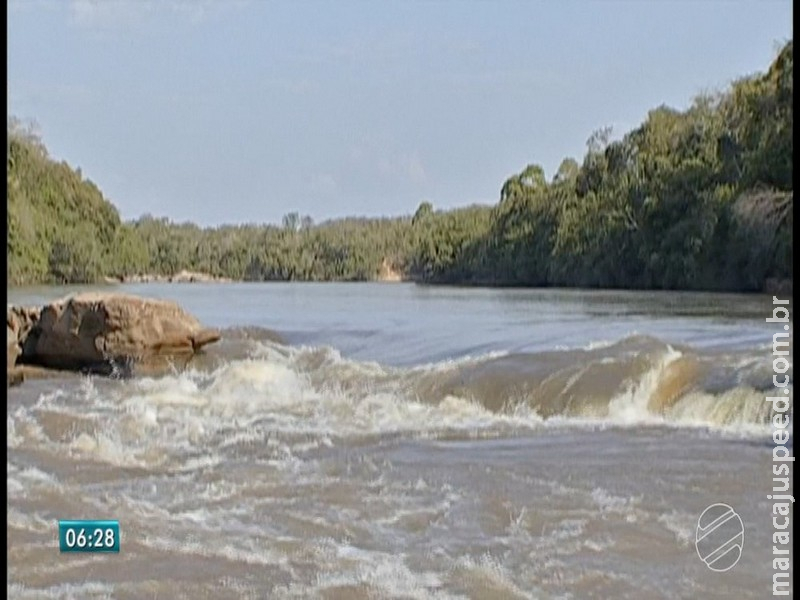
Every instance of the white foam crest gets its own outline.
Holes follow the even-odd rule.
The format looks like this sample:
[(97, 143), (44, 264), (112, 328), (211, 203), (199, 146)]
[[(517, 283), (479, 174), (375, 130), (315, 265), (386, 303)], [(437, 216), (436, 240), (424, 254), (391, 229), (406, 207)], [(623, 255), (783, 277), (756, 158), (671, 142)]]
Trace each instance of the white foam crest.
[(578, 519), (570, 518), (561, 520), (557, 527), (551, 531), (549, 535), (550, 541), (554, 541), (560, 543), (570, 539), (583, 537), (588, 520), (586, 519)]
[(201, 406), (198, 396), (198, 383), (188, 374), (187, 376), (169, 376), (155, 379), (151, 378), (144, 378), (136, 382), (136, 387), (143, 393), (139, 395), (133, 395), (126, 403), (129, 408), (135, 409), (135, 404), (146, 396), (148, 404), (171, 406)]
[(137, 393), (124, 400), (124, 405), (128, 413), (138, 417), (144, 423), (163, 425), (168, 420), (183, 419), (187, 414), (202, 417), (246, 417), (273, 409), (290, 410), (297, 407), (307, 395), (309, 385), (302, 376), (284, 364), (264, 360), (248, 359), (227, 364), (207, 376), (191, 372), (142, 381), (136, 387)]
[(522, 406), (511, 415), (494, 414), (476, 402), (449, 395), (436, 404), (424, 403), (408, 396), (398, 385), (379, 391), (369, 389), (345, 390), (333, 383), (315, 387), (307, 376), (295, 370), (285, 357), (277, 362), (255, 359), (236, 361), (219, 368), (202, 382), (195, 381), (193, 374), (171, 375), (158, 380), (147, 380), (135, 387), (137, 393), (123, 402), (126, 412), (138, 420), (143, 430), (151, 433), (164, 429), (169, 423), (172, 443), (182, 439), (191, 445), (202, 443), (213, 432), (232, 427), (234, 432), (225, 432), (225, 445), (263, 441), (265, 429), (252, 429), (252, 424), (267, 420), (273, 430), (328, 435), (414, 431), (423, 432), (451, 428), (484, 428), (494, 425), (529, 426), (539, 421), (534, 412)]
[(309, 374), (325, 373), (333, 371), (333, 375), (341, 377), (349, 376), (374, 377), (384, 376), (397, 370), (374, 361), (359, 361), (343, 357), (338, 349), (330, 346), (285, 346), (275, 347), (267, 344), (259, 346), (258, 351), (251, 353), (251, 360), (258, 362), (263, 361), (284, 366), (298, 373)]
[(33, 406), (34, 410), (41, 409), (63, 411), (66, 405), (70, 404), (73, 410), (78, 403), (82, 415), (87, 407), (93, 409), (107, 404), (107, 400), (97, 387), (95, 381), (97, 377), (90, 375), (83, 375), (78, 381), (77, 385), (72, 384), (67, 388), (60, 388), (40, 394)]
[(55, 530), (53, 521), (45, 519), (36, 514), (26, 514), (13, 507), (7, 508), (7, 527), (11, 527), (41, 534), (51, 533)]
[(7, 419), (8, 443), (8, 447), (12, 448), (16, 448), (22, 445), (27, 441), (42, 442), (50, 441), (41, 426), (29, 412), (24, 407), (20, 407), (12, 414), (8, 414)]
[(571, 346), (567, 345), (555, 345), (554, 348), (557, 351), (567, 352), (576, 350), (591, 351), (599, 350), (608, 348), (618, 343), (620, 340), (595, 340), (582, 345), (575, 345)]
[(318, 574), (314, 592), (319, 593), (331, 588), (337, 588), (347, 586), (364, 586), (368, 588), (371, 596), (425, 600), (457, 598), (441, 590), (443, 583), (439, 575), (433, 572), (415, 572), (406, 565), (402, 555), (366, 550), (346, 544), (334, 544), (334, 552), (324, 552), (328, 572)]
[(529, 592), (522, 589), (513, 581), (511, 574), (501, 561), (487, 552), (477, 560), (469, 556), (458, 558), (453, 567), (455, 578), (467, 584), (468, 588), (477, 592), (482, 591), (493, 596), (500, 594), (507, 598), (517, 598), (535, 600), (536, 597)]
[(7, 478), (7, 495), (15, 497), (25, 494), (25, 486), (18, 480), (9, 475)]
[(194, 493), (196, 498), (207, 503), (217, 503), (238, 497), (243, 487), (231, 481), (213, 481), (205, 484), (204, 488)]
[(633, 505), (637, 502), (638, 498), (628, 498), (614, 495), (607, 490), (601, 487), (596, 487), (591, 492), (591, 498), (600, 509), (602, 513), (615, 513), (628, 515), (633, 513)]
[[(146, 467), (165, 464), (169, 456), (202, 449), (204, 458), (174, 467), (183, 470), (216, 465), (220, 459), (214, 452), (241, 445), (265, 444), (275, 433), (308, 434), (325, 437), (325, 443), (299, 439), (295, 444), (283, 442), (286, 447), (273, 457), (284, 464), (296, 459), (295, 453), (311, 451), (321, 445), (330, 445), (332, 437), (346, 435), (411, 433), (422, 438), (453, 430), (462, 431), (473, 437), (514, 429), (539, 427), (543, 420), (527, 402), (512, 403), (507, 411), (493, 412), (474, 400), (449, 395), (437, 403), (421, 402), (406, 379), (424, 369), (446, 369), (473, 360), (487, 360), (487, 354), (477, 359), (464, 358), (411, 369), (395, 369), (406, 377), (384, 379), (390, 372), (382, 367), (343, 359), (339, 353), (328, 349), (278, 350), (269, 348), (269, 358), (252, 358), (230, 362), (209, 373), (186, 372), (157, 378), (145, 378), (121, 385), (116, 393), (120, 395), (100, 414), (99, 433), (78, 435), (69, 445), (70, 450), (116, 465)], [(752, 428), (760, 413), (750, 399), (744, 404), (721, 396), (689, 394), (658, 415), (649, 411), (649, 403), (668, 367), (683, 355), (669, 346), (654, 366), (611, 400), (605, 417), (559, 417), (548, 419), (548, 425), (575, 426), (632, 426), (642, 424)], [(26, 437), (16, 414), (8, 420), (9, 439), (17, 445)], [(323, 352), (322, 361), (335, 368), (319, 380), (319, 357), (312, 358), (310, 365), (297, 364), (314, 352)], [(362, 381), (342, 380), (342, 368), (364, 377)], [(88, 380), (82, 384), (90, 394), (95, 387)], [(577, 379), (570, 378), (567, 387)]]
[(697, 523), (697, 515), (691, 515), (674, 511), (669, 513), (665, 513), (658, 516), (657, 521), (673, 534), (680, 545), (684, 547), (689, 547), (694, 540)]
[(597, 341), (592, 341), (585, 345), (583, 349), (590, 351), (608, 348), (614, 345), (618, 340), (599, 340)]
[(22, 436), (17, 434), (16, 426), (16, 422), (14, 418), (11, 414), (7, 414), (7, 444), (9, 448), (15, 448), (22, 444), (23, 440)]
[(210, 386), (203, 393), (211, 410), (229, 416), (253, 413), (267, 408), (293, 411), (301, 409), (301, 414), (307, 412), (300, 408), (309, 400), (309, 383), (304, 377), (287, 365), (260, 360), (236, 361), (225, 366), (216, 373)]
[(694, 391), (685, 394), (672, 405), (657, 413), (650, 410), (649, 404), (669, 366), (684, 356), (681, 352), (670, 347), (644, 375), (629, 383), (625, 390), (613, 397), (609, 403), (607, 416), (599, 418), (587, 417), (557, 417), (548, 420), (548, 425), (607, 426), (659, 425), (673, 427), (711, 428), (747, 435), (758, 435), (763, 433), (769, 414), (770, 407), (764, 400), (764, 395), (751, 388), (742, 386), (719, 393), (709, 393)]
[(251, 538), (240, 540), (247, 548), (239, 547), (229, 543), (221, 543), (207, 544), (146, 535), (138, 540), (143, 545), (154, 549), (178, 554), (227, 559), (232, 562), (243, 563), (258, 566), (270, 566), (289, 567), (288, 556), (273, 549), (263, 547), (263, 543)]
[[(58, 481), (51, 475), (35, 467), (28, 467), (20, 469), (13, 466), (12, 464), (8, 466), (14, 469), (14, 474), (27, 484), (32, 485), (57, 486), (59, 485)], [(8, 473), (12, 473), (10, 469)]]
[(100, 600), (113, 598), (114, 586), (100, 582), (84, 582), (82, 583), (74, 583), (62, 584), (45, 588), (31, 588), (23, 584), (9, 583), (7, 590), (9, 598), (40, 600), (44, 598), (53, 598), (62, 600), (66, 598), (71, 599), (76, 598)]
[(222, 459), (217, 453), (211, 453), (189, 458), (174, 466), (171, 466), (168, 470), (173, 473), (183, 473), (213, 468), (221, 464)]
[[(751, 388), (738, 387), (719, 394), (711, 394), (700, 392), (692, 392), (680, 399), (666, 414), (670, 420), (687, 426), (704, 427), (715, 427), (747, 434), (758, 435), (769, 429), (769, 422), (771, 406), (765, 399), (766, 395)], [(789, 394), (786, 399), (792, 404), (793, 394)]]
[(505, 357), (509, 355), (509, 351), (502, 350), (492, 351), (477, 355), (465, 355), (460, 357), (433, 362), (425, 363), (418, 365), (409, 368), (407, 372), (413, 373), (444, 372), (470, 365), (478, 364)]
[(50, 392), (42, 393), (37, 399), (34, 405), (35, 408), (45, 408), (57, 405), (67, 396), (67, 392), (64, 390), (59, 388)]
[(329, 346), (308, 346), (304, 345), (290, 346), (277, 345), (270, 342), (258, 341), (249, 356), (254, 359), (273, 360), (285, 360), (297, 355), (314, 352), (324, 352), (333, 356), (340, 356), (339, 352), (334, 348)]
[(327, 346), (298, 346), (300, 347), (281, 348), (279, 352), (272, 348), (267, 348), (258, 356), (287, 364), (304, 372), (304, 362), (311, 357), (322, 356), (322, 361), (316, 360), (312, 371), (322, 371), (335, 368), (338, 374), (343, 375), (379, 378), (387, 376), (412, 375), (427, 373), (446, 372), (466, 366), (478, 364), (507, 356), (509, 352), (505, 350), (492, 351), (476, 355), (468, 355), (404, 367), (387, 366), (375, 361), (356, 360), (343, 357), (338, 349)]
[(640, 378), (628, 386), (626, 390), (612, 398), (609, 404), (608, 419), (617, 424), (631, 424), (663, 421), (659, 417), (650, 412), (648, 408), (651, 397), (656, 390), (662, 375), (670, 364), (682, 357), (682, 353), (669, 346), (659, 361)]
[(147, 456), (133, 448), (127, 446), (117, 438), (105, 433), (97, 433), (91, 434), (83, 432), (69, 442), (68, 447), (71, 453), (84, 457), (122, 467), (146, 467), (155, 463), (161, 462), (162, 456)]
[[(142, 498), (135, 498), (127, 494), (122, 493), (116, 500), (119, 504), (110, 508), (124, 512), (132, 517), (137, 516), (144, 522), (168, 521), (173, 517), (169, 510), (160, 505)], [(159, 493), (156, 484), (152, 484), (150, 492), (154, 497)]]

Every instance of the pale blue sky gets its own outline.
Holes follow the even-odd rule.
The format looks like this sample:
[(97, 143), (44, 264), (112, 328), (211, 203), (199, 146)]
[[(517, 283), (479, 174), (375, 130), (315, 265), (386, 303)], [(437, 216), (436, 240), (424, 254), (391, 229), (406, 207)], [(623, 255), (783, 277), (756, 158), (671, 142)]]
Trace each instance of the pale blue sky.
[(12, 0), (8, 9), (8, 112), (24, 120), (34, 120), (52, 155), (81, 169), (129, 219), (146, 213), (203, 224), (279, 222), (283, 214), (294, 210), (320, 220), (347, 215), (408, 215), (425, 199), (439, 208), (496, 202), (503, 180), (529, 163), (540, 162), (549, 178), (566, 155), (581, 160), (591, 131), (610, 124), (618, 136), (642, 122), (648, 110), (663, 103), (682, 109), (700, 91), (722, 88), (737, 77), (767, 68), (780, 43), (792, 35), (792, 8), (790, 0), (726, 1), (470, 1), (384, 2), (227, 0), (167, 1)]

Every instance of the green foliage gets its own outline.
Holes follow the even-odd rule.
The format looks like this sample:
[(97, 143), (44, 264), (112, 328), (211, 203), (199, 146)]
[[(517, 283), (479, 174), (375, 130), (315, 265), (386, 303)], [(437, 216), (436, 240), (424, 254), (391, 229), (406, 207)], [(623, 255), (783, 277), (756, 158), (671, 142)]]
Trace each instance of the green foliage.
[(146, 216), (132, 223), (131, 227), (146, 249), (147, 263), (141, 271), (169, 276), (182, 268), (214, 275), (251, 281), (274, 280), (297, 281), (366, 281), (376, 278), (384, 259), (401, 266), (411, 251), (411, 227), (409, 219), (347, 219), (314, 225), (308, 217), (301, 219), (296, 212), (285, 217), (282, 227), (246, 225), (201, 229), (191, 224), (176, 224)]
[(415, 235), (414, 256), (410, 270), (414, 278), (426, 281), (445, 282), (459, 282), (466, 279), (473, 280), (472, 274), (476, 272), (486, 263), (487, 257), (485, 251), (475, 246), (487, 233), (490, 228), (492, 209), (484, 206), (472, 206), (445, 212), (428, 212), (424, 204), (416, 212), (414, 230)]
[(117, 209), (104, 198), (96, 186), (66, 164), (53, 161), (34, 132), (13, 119), (8, 122), (7, 171), (7, 235), (8, 281), (13, 284), (49, 281), (91, 281), (100, 276), (109, 260), (116, 252), (113, 242), (121, 225)]
[(412, 227), (422, 223), (427, 220), (433, 215), (434, 211), (433, 207), (431, 203), (426, 201), (420, 204), (412, 219)]
[(741, 79), (726, 93), (697, 97), (688, 110), (680, 111), (663, 106), (652, 110), (641, 125), (617, 141), (611, 141), (609, 128), (600, 129), (590, 136), (582, 164), (566, 158), (548, 185), (540, 168), (533, 164), (504, 183), (488, 234), (469, 245), (469, 251), (437, 265), (435, 280), (483, 281), (514, 285), (541, 285), (689, 289), (759, 290), (768, 278), (791, 278), (792, 256), (792, 42), (787, 43), (766, 74)]
[(284, 216), (281, 226), (226, 226), (202, 229), (190, 223), (177, 224), (147, 215), (131, 223), (121, 223), (116, 209), (80, 171), (52, 160), (38, 136), (12, 119), (8, 124), (7, 171), (8, 280), (13, 284), (41, 282), (89, 282), (106, 275), (120, 276), (141, 273), (171, 275), (183, 268), (243, 280), (365, 281), (377, 278), (385, 262), (420, 281), (498, 285), (629, 287), (638, 288), (760, 290), (769, 278), (792, 278), (792, 189), (793, 57), (791, 40), (781, 51), (766, 73), (741, 79), (723, 93), (699, 96), (684, 112), (664, 106), (651, 110), (642, 124), (614, 142), (608, 127), (591, 134), (582, 163), (567, 157), (548, 184), (542, 167), (532, 163), (503, 183), (498, 204), (436, 212), (430, 202), (421, 203), (412, 218), (344, 219), (318, 224), (294, 211)]
[(546, 187), (546, 183), (544, 171), (540, 165), (533, 164), (527, 166), (522, 172), (509, 178), (502, 187), (500, 197), (501, 202), (505, 202), (524, 195), (530, 191), (534, 191), (542, 189)]

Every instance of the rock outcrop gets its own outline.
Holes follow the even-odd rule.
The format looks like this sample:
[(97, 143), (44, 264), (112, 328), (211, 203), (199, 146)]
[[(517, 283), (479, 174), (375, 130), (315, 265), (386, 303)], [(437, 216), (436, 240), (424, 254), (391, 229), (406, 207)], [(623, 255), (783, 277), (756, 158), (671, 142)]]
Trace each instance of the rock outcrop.
[(21, 353), (21, 349), (19, 345), (17, 337), (11, 326), (7, 326), (7, 368), (10, 368), (14, 366), (18, 357)]
[[(173, 302), (115, 293), (83, 293), (50, 303), (41, 309), (9, 308), (8, 316), (9, 369), (18, 364), (34, 365), (54, 369), (74, 370), (105, 374), (128, 375), (141, 372), (152, 372), (168, 366), (183, 366), (206, 345), (221, 339), (218, 330), (204, 328), (197, 319)], [(12, 341), (16, 344), (17, 353), (11, 363)]]
[(30, 332), (39, 320), (41, 309), (38, 308), (7, 306), (7, 368), (13, 367), (16, 363), (18, 358), (23, 354), (24, 348), (24, 344)]
[(147, 283), (229, 283), (233, 281), (229, 278), (221, 277), (205, 273), (185, 270), (181, 271), (172, 275), (142, 274), (133, 274), (116, 277), (105, 277), (104, 281), (111, 284), (122, 283), (132, 283), (136, 284)]
[(399, 268), (387, 258), (384, 258), (383, 260), (377, 276), (377, 281), (384, 282), (401, 282), (405, 280), (405, 277), (401, 269)]
[(183, 270), (169, 277), (169, 281), (173, 283), (216, 283), (231, 282), (231, 279), (227, 278), (219, 277), (205, 273)]

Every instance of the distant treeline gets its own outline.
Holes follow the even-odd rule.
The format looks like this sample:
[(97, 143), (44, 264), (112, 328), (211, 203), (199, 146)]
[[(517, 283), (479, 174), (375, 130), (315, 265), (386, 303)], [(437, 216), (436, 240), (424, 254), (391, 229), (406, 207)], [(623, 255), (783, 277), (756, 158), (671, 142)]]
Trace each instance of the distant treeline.
[(791, 41), (784, 46), (766, 73), (743, 78), (722, 93), (699, 96), (685, 112), (662, 106), (651, 111), (640, 126), (614, 142), (609, 129), (601, 129), (590, 136), (582, 163), (566, 158), (550, 182), (539, 165), (532, 164), (503, 184), (498, 205), (439, 211), (424, 202), (412, 217), (374, 219), (350, 218), (317, 224), (292, 212), (278, 225), (250, 225), (204, 228), (146, 216), (132, 222), (122, 222), (116, 209), (80, 171), (52, 160), (39, 138), (11, 119), (8, 126), (7, 215), (8, 280), (11, 284), (85, 282), (140, 273), (170, 275), (184, 269), (242, 280), (365, 281), (375, 279), (387, 264), (418, 281), (491, 285), (561, 286), (683, 289), (762, 290), (767, 280), (792, 278), (792, 150), (793, 50)]

